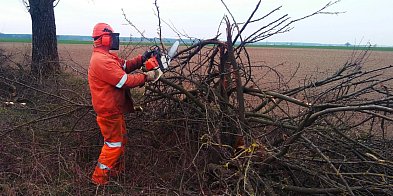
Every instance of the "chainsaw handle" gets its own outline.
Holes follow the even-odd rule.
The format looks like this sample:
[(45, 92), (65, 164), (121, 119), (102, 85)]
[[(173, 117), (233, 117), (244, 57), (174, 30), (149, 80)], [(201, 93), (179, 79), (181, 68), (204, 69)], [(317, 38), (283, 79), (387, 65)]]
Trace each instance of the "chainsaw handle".
[(149, 71), (155, 69), (159, 69), (157, 68), (163, 69), (162, 61), (161, 58), (162, 56), (160, 47), (156, 45), (152, 46), (151, 46), (149, 51), (145, 52), (145, 53), (149, 54), (149, 55), (144, 63), (144, 71)]

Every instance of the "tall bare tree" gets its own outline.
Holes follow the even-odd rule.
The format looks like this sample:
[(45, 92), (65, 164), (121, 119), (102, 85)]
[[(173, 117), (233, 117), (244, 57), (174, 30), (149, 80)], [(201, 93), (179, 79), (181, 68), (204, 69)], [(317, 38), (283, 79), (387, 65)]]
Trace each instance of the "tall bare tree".
[(60, 67), (57, 47), (56, 26), (55, 21), (54, 8), (59, 2), (59, 0), (24, 0), (25, 5), (29, 12), (31, 16), (32, 24), (32, 59), (31, 70), (33, 74), (40, 78), (48, 76), (59, 71)]

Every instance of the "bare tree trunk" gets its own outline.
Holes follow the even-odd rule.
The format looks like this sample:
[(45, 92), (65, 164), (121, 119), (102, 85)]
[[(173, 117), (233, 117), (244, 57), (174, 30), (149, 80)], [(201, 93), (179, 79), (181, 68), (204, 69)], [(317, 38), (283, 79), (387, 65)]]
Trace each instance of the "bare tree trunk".
[(29, 11), (31, 16), (32, 22), (32, 59), (31, 70), (33, 74), (39, 78), (49, 76), (59, 71), (60, 69), (57, 47), (56, 26), (55, 21), (53, 0), (29, 0), (29, 4), (30, 8)]

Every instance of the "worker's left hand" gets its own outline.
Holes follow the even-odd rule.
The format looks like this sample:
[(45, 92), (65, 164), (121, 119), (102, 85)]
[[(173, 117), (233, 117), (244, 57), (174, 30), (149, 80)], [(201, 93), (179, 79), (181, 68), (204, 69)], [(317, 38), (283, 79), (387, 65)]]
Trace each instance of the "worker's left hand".
[(164, 73), (159, 69), (153, 69), (153, 70), (146, 72), (143, 73), (146, 75), (146, 82), (153, 82), (153, 83), (157, 81), (161, 76)]

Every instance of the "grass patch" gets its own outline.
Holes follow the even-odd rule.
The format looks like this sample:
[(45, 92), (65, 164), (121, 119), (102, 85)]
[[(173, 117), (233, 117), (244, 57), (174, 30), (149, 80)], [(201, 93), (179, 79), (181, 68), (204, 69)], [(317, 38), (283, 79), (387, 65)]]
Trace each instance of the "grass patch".
[(16, 42), (27, 43), (31, 43), (32, 41), (31, 39), (25, 38), (21, 39), (23, 38), (0, 38), (0, 42)]
[[(351, 46), (347, 47), (348, 46), (305, 46), (287, 45), (253, 45), (250, 47), (265, 48), (295, 48), (314, 49), (325, 49), (344, 50), (367, 50), (368, 48), (369, 47), (361, 46), (354, 46), (356, 47)], [(393, 47), (371, 47), (370, 49), (373, 51), (393, 51)]]
[(93, 41), (89, 41), (73, 40), (58, 40), (58, 44), (93, 44)]
[[(27, 38), (0, 38), (0, 42), (8, 42), (25, 43), (32, 43), (32, 40)], [(93, 41), (75, 40), (58, 40), (58, 44), (93, 44)], [(128, 44), (135, 45), (141, 45), (152, 46), (156, 44), (152, 42), (121, 42), (120, 45), (130, 45)], [(167, 46), (171, 46), (172, 44), (173, 43), (167, 44), (169, 43), (163, 43)]]
[[(309, 46), (305, 45), (301, 46), (299, 45), (250, 45), (247, 47), (266, 48), (286, 48), (291, 49), (289, 48), (318, 49), (323, 49), (344, 50), (367, 50), (368, 48), (369, 47), (363, 46), (348, 46), (350, 47), (344, 46)], [(58, 44), (93, 44), (93, 41), (73, 40), (58, 40)], [(12, 42), (31, 43), (32, 39), (18, 38), (0, 38), (0, 42)], [(121, 42), (120, 45), (141, 45), (152, 46), (156, 44), (152, 42), (151, 42)], [(372, 52), (373, 51), (393, 51), (393, 47), (371, 47)], [(167, 46), (171, 46), (173, 44), (171, 43), (163, 43)]]

